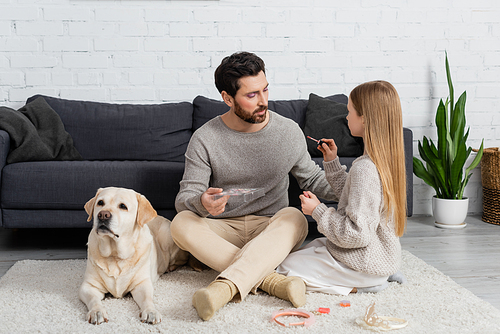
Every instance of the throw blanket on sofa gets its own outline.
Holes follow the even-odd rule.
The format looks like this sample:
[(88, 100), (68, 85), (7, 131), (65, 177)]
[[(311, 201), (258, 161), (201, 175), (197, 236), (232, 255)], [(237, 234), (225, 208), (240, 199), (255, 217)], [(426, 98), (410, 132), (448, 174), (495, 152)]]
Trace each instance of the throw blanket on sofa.
[(11, 148), (7, 159), (7, 163), (12, 163), (26, 161), (69, 160), (82, 160), (82, 157), (73, 145), (73, 141), (70, 135), (65, 131), (64, 126), (58, 114), (48, 105), (44, 99), (40, 97), (26, 105), (17, 111), (7, 107), (0, 107), (0, 129), (4, 130), (9, 134), (11, 142)]

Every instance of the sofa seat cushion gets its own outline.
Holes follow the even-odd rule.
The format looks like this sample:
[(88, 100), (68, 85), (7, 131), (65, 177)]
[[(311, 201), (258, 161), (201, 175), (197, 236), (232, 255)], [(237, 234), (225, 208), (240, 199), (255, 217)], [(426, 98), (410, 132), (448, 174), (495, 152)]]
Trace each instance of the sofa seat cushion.
[[(5, 222), (2, 227), (7, 228), (84, 228), (88, 230), (92, 227), (92, 222), (87, 221), (88, 216), (83, 208), (80, 210), (55, 210), (33, 209), (28, 210), (22, 209), (3, 209), (2, 214)], [(169, 210), (157, 210), (158, 215), (160, 215), (170, 220), (172, 220), (176, 213), (174, 209)]]
[(85, 160), (127, 160), (184, 161), (184, 155), (192, 133), (192, 124), (193, 108), (191, 103), (187, 102), (144, 105), (137, 104), (117, 104), (86, 101), (69, 100), (39, 95), (28, 98), (28, 103), (41, 96), (59, 115), (67, 132), (71, 135), (75, 147)]
[(94, 196), (98, 188), (111, 186), (122, 187), (132, 189), (146, 196), (156, 210), (167, 209), (174, 209), (175, 197), (179, 190), (179, 182), (182, 178), (184, 170), (184, 163), (174, 162), (142, 161), (48, 161), (44, 162), (25, 162), (7, 165), (3, 168), (1, 189), (2, 209), (49, 209), (82, 210), (86, 202)]

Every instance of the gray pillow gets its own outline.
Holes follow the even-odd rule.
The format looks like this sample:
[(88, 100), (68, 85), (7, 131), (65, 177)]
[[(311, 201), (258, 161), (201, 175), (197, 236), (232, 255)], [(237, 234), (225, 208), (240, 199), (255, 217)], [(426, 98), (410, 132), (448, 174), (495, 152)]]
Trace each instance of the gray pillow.
[[(338, 149), (338, 156), (345, 157), (356, 157), (363, 155), (363, 143), (362, 138), (352, 136), (348, 127), (346, 117), (348, 113), (347, 105), (330, 100), (311, 93), (309, 96), (305, 120), (304, 134), (319, 140), (320, 138), (334, 139)], [(308, 150), (312, 157), (322, 157), (322, 153), (317, 148), (318, 144), (307, 138)]]

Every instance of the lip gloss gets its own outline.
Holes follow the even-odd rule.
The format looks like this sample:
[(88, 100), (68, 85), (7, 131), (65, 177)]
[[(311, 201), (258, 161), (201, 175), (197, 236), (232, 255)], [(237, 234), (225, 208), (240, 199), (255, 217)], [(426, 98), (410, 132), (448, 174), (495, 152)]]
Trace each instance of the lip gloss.
[(307, 136), (307, 138), (314, 141), (320, 146), (322, 146), (323, 143), (326, 143), (324, 141), (315, 139), (310, 136)]

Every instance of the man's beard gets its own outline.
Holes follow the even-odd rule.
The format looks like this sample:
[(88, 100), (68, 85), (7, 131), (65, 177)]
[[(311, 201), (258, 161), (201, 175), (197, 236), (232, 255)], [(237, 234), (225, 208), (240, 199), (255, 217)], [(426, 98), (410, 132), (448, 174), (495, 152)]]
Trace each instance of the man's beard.
[(257, 115), (257, 113), (263, 111), (267, 111), (268, 107), (266, 106), (268, 105), (259, 107), (251, 113), (251, 114), (244, 111), (239, 104), (235, 101), (235, 106), (234, 110), (236, 115), (242, 119), (244, 121), (251, 124), (258, 124), (264, 122), (266, 119), (267, 113), (261, 116)]

